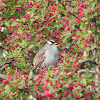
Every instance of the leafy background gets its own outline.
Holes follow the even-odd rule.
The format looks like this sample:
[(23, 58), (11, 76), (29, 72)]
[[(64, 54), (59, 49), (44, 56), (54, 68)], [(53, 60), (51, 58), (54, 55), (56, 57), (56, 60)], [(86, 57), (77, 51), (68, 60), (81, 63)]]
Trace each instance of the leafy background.
[[(28, 100), (32, 97), (33, 98), (37, 98), (40, 100), (46, 100), (44, 99), (53, 100), (78, 100), (76, 99), (85, 100), (99, 100), (100, 98), (99, 90), (100, 86), (100, 76), (99, 78), (100, 72), (100, 32), (100, 4), (99, 0), (1, 0), (0, 3), (0, 74), (0, 78), (1, 82), (0, 87), (0, 98), (10, 100)], [(55, 67), (51, 66), (47, 69), (46, 68), (47, 72), (40, 71), (38, 75), (32, 72), (33, 62), (34, 57), (38, 50), (42, 48), (46, 41), (51, 39), (55, 40), (59, 45), (60, 55), (60, 59), (58, 63)]]

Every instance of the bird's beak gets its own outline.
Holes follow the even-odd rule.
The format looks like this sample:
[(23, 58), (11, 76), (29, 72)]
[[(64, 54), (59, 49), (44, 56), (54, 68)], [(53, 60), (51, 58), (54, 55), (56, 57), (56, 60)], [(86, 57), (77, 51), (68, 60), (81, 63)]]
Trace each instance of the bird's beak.
[(59, 45), (56, 43), (54, 43), (54, 47), (57, 47)]

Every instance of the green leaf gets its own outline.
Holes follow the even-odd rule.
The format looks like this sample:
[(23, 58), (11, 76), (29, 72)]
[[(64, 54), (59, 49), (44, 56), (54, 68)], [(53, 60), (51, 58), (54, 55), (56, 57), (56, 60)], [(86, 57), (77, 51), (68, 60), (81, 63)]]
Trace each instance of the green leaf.
[(85, 28), (85, 23), (81, 22), (81, 26)]
[(7, 58), (11, 58), (15, 56), (11, 53), (8, 53), (8, 54)]
[(71, 91), (75, 94), (74, 95), (78, 93), (77, 89), (81, 89), (81, 87), (79, 86), (75, 88)]
[(66, 35), (63, 40), (63, 44), (64, 43), (68, 44), (67, 40), (68, 38), (68, 36)]
[(72, 6), (76, 6), (77, 5), (77, 1), (72, 1)]
[(85, 50), (83, 55), (86, 60), (87, 57), (88, 56), (86, 51)]
[(100, 88), (100, 86), (95, 86), (95, 88)]
[(10, 93), (11, 89), (9, 85), (6, 85), (5, 87), (5, 91), (6, 93)]
[(97, 12), (93, 14), (94, 17), (97, 16)]
[(9, 72), (13, 71), (11, 67), (9, 67), (6, 69), (7, 73), (11, 73)]
[(40, 28), (39, 27), (38, 31), (42, 30), (44, 27)]
[(49, 32), (47, 28), (46, 28), (44, 32), (45, 35), (48, 35)]
[(2, 61), (0, 58), (0, 63), (1, 65), (1, 61)]
[(88, 9), (84, 9), (84, 11), (85, 15), (89, 13), (90, 11)]
[(24, 39), (21, 43), (21, 45), (24, 49), (27, 45), (27, 44), (25, 40)]
[(68, 72), (67, 75), (69, 75), (73, 72)]
[(19, 28), (18, 33), (21, 35), (23, 33), (22, 29)]
[(89, 85), (85, 88), (90, 89), (91, 87), (91, 85)]
[(35, 16), (35, 19), (39, 19), (39, 16)]
[(49, 66), (48, 70), (51, 70), (52, 68), (52, 66)]
[(17, 22), (12, 22), (11, 26), (16, 26), (17, 24)]
[(24, 18), (21, 20), (24, 22), (26, 22), (26, 19)]
[(88, 68), (85, 70), (86, 74), (88, 74), (89, 73), (89, 69)]
[(25, 60), (26, 59), (22, 58), (21, 59), (22, 64), (25, 64)]
[(21, 7), (21, 5), (17, 5), (14, 7)]
[(74, 23), (71, 27), (73, 30), (75, 27)]
[(20, 19), (16, 19), (16, 21), (21, 22), (23, 21)]
[(13, 56), (17, 56), (21, 53), (21, 49), (20, 49), (16, 51), (14, 51)]
[(23, 68), (23, 65), (20, 63), (16, 63), (18, 62), (14, 63), (13, 64), (17, 67), (21, 66), (20, 67), (21, 70)]
[(96, 75), (100, 75), (100, 73), (96, 73)]
[(23, 0), (18, 0), (18, 3), (23, 3), (25, 1)]
[(0, 93), (0, 99), (6, 96), (6, 95), (5, 91), (4, 91)]
[(88, 21), (89, 18), (87, 17), (83, 17), (82, 20), (84, 21)]
[(49, 27), (48, 30), (50, 33), (52, 29), (52, 27)]
[(0, 73), (0, 77), (6, 79), (6, 75)]
[(28, 79), (32, 79), (33, 72), (31, 71), (29, 74), (29, 75)]
[(86, 51), (90, 51), (91, 49), (92, 48), (88, 47), (87, 46)]
[(0, 15), (2, 15), (2, 12), (0, 12)]
[(8, 20), (7, 22), (6, 20), (5, 25), (8, 26), (9, 24)]
[(92, 49), (91, 47), (92, 50), (98, 47), (97, 46), (94, 42), (92, 45)]
[(29, 46), (28, 49), (32, 49), (34, 46), (34, 44), (33, 44)]
[(86, 86), (87, 83), (85, 78), (81, 80), (81, 83)]

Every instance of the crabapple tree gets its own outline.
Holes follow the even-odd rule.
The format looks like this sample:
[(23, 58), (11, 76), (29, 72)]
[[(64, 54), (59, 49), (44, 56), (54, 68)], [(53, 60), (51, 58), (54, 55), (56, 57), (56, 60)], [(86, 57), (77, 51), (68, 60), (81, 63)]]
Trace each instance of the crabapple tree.
[[(83, 100), (100, 100), (100, 12), (100, 0), (0, 0), (0, 99), (7, 100), (29, 100), (34, 98), (38, 98), (40, 100), (46, 100), (44, 99), (53, 100), (78, 100), (76, 99)], [(56, 66), (51, 66), (43, 70), (39, 70), (38, 74), (32, 72), (33, 62), (34, 57), (38, 50), (42, 48), (46, 41), (51, 39), (55, 40), (59, 45), (60, 53), (60, 57), (58, 62)]]

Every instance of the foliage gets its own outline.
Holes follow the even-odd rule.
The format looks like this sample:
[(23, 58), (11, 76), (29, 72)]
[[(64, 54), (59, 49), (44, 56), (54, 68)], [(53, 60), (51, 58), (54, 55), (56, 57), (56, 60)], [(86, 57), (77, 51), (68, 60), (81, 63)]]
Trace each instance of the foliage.
[[(47, 98), (49, 100), (53, 99), (58, 100), (74, 100), (78, 99), (83, 100), (95, 100), (100, 99), (100, 95), (96, 89), (100, 87), (99, 85), (95, 86), (95, 80), (96, 82), (95, 74), (89, 72), (90, 69), (95, 71), (97, 74), (96, 68), (100, 68), (100, 28), (100, 22), (99, 24), (100, 18), (100, 7), (99, 0), (1, 0), (0, 3), (0, 61), (0, 73), (2, 73), (0, 76), (6, 78), (3, 80), (1, 80), (0, 89), (0, 98), (3, 98), (5, 100), (29, 100), (31, 94), (33, 98), (37, 98), (40, 100), (44, 100)], [(56, 66), (50, 66), (47, 70), (49, 70), (45, 72), (41, 69), (40, 72), (37, 76), (31, 71), (33, 64), (32, 65), (33, 60), (38, 48), (41, 49), (46, 41), (51, 39), (55, 40), (59, 45), (61, 51), (60, 56), (60, 60)], [(80, 62), (87, 59), (94, 59), (96, 63), (91, 63), (87, 62), (84, 64)], [(85, 72), (81, 73), (77, 73), (81, 69), (85, 69)]]

